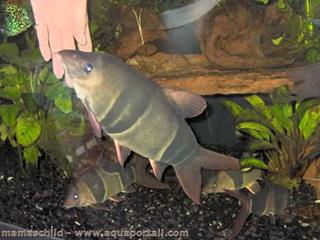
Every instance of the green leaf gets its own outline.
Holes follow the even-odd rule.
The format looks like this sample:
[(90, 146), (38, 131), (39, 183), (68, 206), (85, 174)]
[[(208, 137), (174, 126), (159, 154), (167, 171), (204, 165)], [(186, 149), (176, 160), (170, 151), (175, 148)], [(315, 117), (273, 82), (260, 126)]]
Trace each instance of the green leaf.
[(240, 164), (241, 168), (249, 168), (249, 167), (262, 169), (267, 170), (268, 170), (268, 166), (260, 159), (253, 157), (245, 157), (240, 160)]
[(42, 82), (44, 82), (47, 78), (49, 74), (49, 70), (47, 66), (43, 68), (39, 73), (39, 80)]
[(283, 129), (285, 129), (290, 132), (293, 126), (293, 122), (291, 118), (292, 114), (293, 114), (291, 105), (289, 104), (279, 104), (275, 103), (270, 107), (272, 115), (272, 124), (278, 131), (283, 132)]
[(261, 124), (254, 122), (242, 122), (236, 125), (236, 129), (241, 130), (247, 129), (252, 130), (254, 130), (264, 134), (270, 136), (270, 138), (274, 136), (273, 135), (271, 131), (266, 127)]
[(229, 100), (225, 100), (224, 102), (223, 100), (223, 106), (225, 106), (231, 113), (234, 117), (237, 117), (242, 115), (245, 111), (240, 105), (234, 102)]
[(50, 100), (53, 100), (60, 95), (63, 90), (64, 92), (64, 86), (59, 82), (57, 82), (53, 84), (49, 86), (48, 86), (45, 92), (46, 97)]
[(19, 50), (17, 44), (13, 43), (3, 43), (1, 44), (0, 45), (0, 56), (1, 56), (5, 58), (5, 60), (10, 61), (11, 58), (12, 60), (12, 57), (17, 57), (19, 54)]
[(15, 104), (10, 104), (12, 105), (1, 105), (0, 108), (0, 115), (3, 122), (3, 123), (12, 128), (14, 127), (16, 123), (16, 119), (19, 112), (20, 112), (21, 108), (20, 106)]
[(10, 65), (5, 65), (0, 68), (0, 72), (7, 76), (10, 75), (14, 75), (18, 73), (17, 67), (16, 69), (14, 66)]
[(254, 151), (263, 150), (276, 149), (277, 147), (276, 145), (268, 141), (259, 139), (256, 139), (254, 140), (250, 143), (249, 148)]
[(282, 36), (272, 39), (272, 43), (276, 46), (279, 46), (283, 40), (285, 36), (285, 34), (280, 35)]
[(19, 87), (15, 86), (6, 86), (5, 88), (1, 89), (0, 90), (0, 97), (14, 101), (19, 101), (21, 97), (21, 93)]
[(32, 145), (23, 149), (23, 156), (27, 164), (33, 164), (33, 165), (37, 163), (38, 162), (38, 158), (40, 155), (40, 153), (38, 148), (35, 144), (33, 145)]
[(318, 126), (320, 122), (320, 107), (318, 106), (317, 108), (315, 107), (312, 108), (307, 111), (302, 119), (299, 123), (299, 130), (302, 134), (305, 140), (306, 139), (307, 139), (313, 135)]
[(70, 113), (72, 110), (72, 100), (70, 91), (66, 90), (68, 89), (63, 89), (65, 90), (59, 94), (54, 100), (55, 106), (64, 113)]
[(7, 139), (8, 135), (7, 126), (3, 124), (0, 125), (1, 140), (4, 141)]
[(32, 144), (37, 140), (40, 135), (41, 131), (41, 127), (37, 120), (33, 118), (18, 118), (17, 122), (16, 133), (17, 140), (19, 144), (26, 147), (31, 145)]
[(256, 0), (256, 1), (265, 5), (269, 3), (269, 0)]
[(252, 96), (245, 97), (245, 99), (254, 109), (262, 114), (268, 119), (271, 117), (270, 109), (268, 108), (262, 98), (256, 95), (250, 95)]

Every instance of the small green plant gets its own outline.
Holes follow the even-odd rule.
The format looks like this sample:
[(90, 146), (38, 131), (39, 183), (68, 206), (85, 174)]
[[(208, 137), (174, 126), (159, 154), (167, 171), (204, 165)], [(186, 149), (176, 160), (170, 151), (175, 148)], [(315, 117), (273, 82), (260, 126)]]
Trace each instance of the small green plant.
[[(6, 64), (0, 65), (0, 99), (1, 97), (0, 114), (1, 119), (0, 126), (1, 141), (8, 140), (12, 146), (18, 149), (18, 151), (27, 164), (36, 164), (41, 153), (40, 149), (46, 151), (52, 149), (52, 145), (58, 144), (57, 137), (58, 135), (67, 131), (69, 135), (80, 136), (84, 133), (85, 124), (84, 117), (82, 113), (74, 107), (74, 101), (72, 95), (72, 91), (64, 86), (62, 82), (53, 75), (46, 64), (41, 59), (38, 49), (30, 49), (20, 52), (16, 44), (10, 43), (4, 43), (0, 45), (0, 57)], [(66, 134), (58, 140), (62, 141), (66, 138)], [(60, 147), (65, 144), (60, 143)]]
[(320, 130), (319, 126), (320, 120), (320, 102), (316, 100), (310, 100), (290, 103), (286, 101), (279, 100), (279, 96), (284, 96), (286, 90), (283, 88), (271, 96), (272, 104), (268, 104), (260, 97), (256, 95), (245, 97), (250, 106), (247, 108), (242, 107), (238, 104), (232, 101), (225, 101), (224, 104), (231, 112), (235, 120), (235, 127), (238, 134), (240, 136), (249, 138), (249, 148), (252, 155), (241, 160), (242, 167), (256, 167), (265, 168), (264, 164), (259, 158), (253, 157), (258, 154), (262, 155), (269, 173), (268, 176), (272, 182), (276, 183), (291, 189), (298, 186), (304, 173), (311, 162), (320, 151)]

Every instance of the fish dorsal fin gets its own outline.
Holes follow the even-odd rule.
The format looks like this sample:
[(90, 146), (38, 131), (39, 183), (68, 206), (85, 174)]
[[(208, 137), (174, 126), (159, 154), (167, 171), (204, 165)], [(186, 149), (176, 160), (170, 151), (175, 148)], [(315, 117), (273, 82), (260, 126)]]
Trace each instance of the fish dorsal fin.
[(204, 111), (207, 106), (205, 99), (202, 96), (181, 90), (167, 88), (163, 90), (163, 91), (166, 96), (171, 104), (172, 104), (179, 114), (185, 118), (190, 118), (195, 117), (199, 115)]

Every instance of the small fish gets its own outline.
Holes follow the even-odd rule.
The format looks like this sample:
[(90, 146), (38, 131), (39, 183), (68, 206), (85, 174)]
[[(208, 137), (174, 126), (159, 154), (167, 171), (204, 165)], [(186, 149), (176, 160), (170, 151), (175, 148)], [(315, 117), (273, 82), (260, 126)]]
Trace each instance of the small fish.
[(228, 156), (204, 149), (198, 144), (195, 136), (185, 120), (185, 118), (198, 116), (206, 107), (206, 101), (200, 96), (179, 90), (160, 88), (156, 83), (142, 75), (120, 59), (111, 55), (103, 53), (89, 53), (72, 50), (64, 50), (59, 53), (65, 69), (65, 81), (68, 86), (73, 88), (89, 113), (92, 125), (99, 136), (102, 130), (115, 141), (116, 149), (119, 162), (123, 165), (131, 150), (148, 159), (157, 178), (161, 179), (163, 171), (170, 165), (172, 165), (179, 181), (186, 194), (196, 203), (200, 203), (200, 196), (202, 179), (201, 174), (201, 169), (222, 170), (240, 170), (239, 160)]
[[(141, 184), (146, 187), (161, 189), (168, 188), (168, 184), (161, 183), (145, 170), (148, 165), (147, 159), (143, 159), (138, 156), (134, 156), (132, 160), (124, 168), (117, 162), (110, 161), (104, 154), (98, 161), (98, 163), (80, 174), (80, 175), (76, 177), (69, 190), (67, 198), (64, 204), (64, 208), (80, 207), (84, 207), (102, 203), (108, 200), (118, 200), (117, 195), (122, 192), (131, 192), (133, 183)], [(91, 157), (96, 158), (96, 155), (91, 155)]]
[(33, 14), (30, 0), (2, 0), (0, 3), (0, 33), (6, 36), (15, 36), (26, 30), (34, 24)]
[[(283, 214), (284, 210), (288, 207), (288, 190), (279, 186), (274, 186), (269, 183), (261, 170), (256, 169), (243, 173), (239, 171), (219, 171), (214, 173), (207, 170), (203, 172), (203, 182), (202, 193), (206, 194), (224, 192), (238, 199), (241, 203), (241, 208), (234, 221), (233, 227), (228, 239), (230, 240), (235, 238), (240, 232), (250, 214), (254, 213), (260, 216), (265, 215), (267, 216), (279, 214)], [(248, 195), (243, 192), (245, 188), (249, 193)], [(259, 183), (263, 181), (263, 186)]]
[(170, 29), (177, 28), (195, 21), (203, 16), (216, 6), (222, 1), (220, 0), (198, 0), (197, 2), (178, 8), (161, 12), (159, 16), (166, 29)]

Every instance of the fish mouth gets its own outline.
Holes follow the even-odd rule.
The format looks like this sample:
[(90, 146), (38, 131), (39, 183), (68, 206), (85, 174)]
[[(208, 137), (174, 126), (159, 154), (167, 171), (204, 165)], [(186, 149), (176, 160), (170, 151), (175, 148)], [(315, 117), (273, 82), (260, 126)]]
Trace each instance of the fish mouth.
[(71, 79), (69, 74), (68, 73), (68, 67), (71, 67), (75, 65), (76, 59), (75, 59), (77, 55), (75, 50), (61, 50), (63, 51), (59, 51), (57, 54), (61, 61), (65, 72), (64, 77), (64, 81), (66, 85), (70, 88), (73, 88), (73, 82)]

